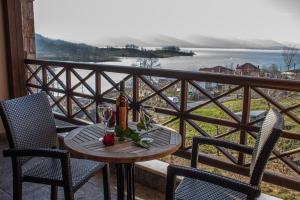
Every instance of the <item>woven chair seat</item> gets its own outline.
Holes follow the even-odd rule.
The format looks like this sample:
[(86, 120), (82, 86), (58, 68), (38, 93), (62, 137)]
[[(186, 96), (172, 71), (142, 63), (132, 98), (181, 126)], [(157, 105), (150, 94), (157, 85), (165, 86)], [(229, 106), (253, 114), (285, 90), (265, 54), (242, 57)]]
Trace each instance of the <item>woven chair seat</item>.
[(199, 180), (188, 178), (185, 177), (181, 182), (177, 188), (175, 194), (175, 199), (178, 200), (231, 200), (246, 200), (247, 196), (244, 194), (215, 184)]
[[(31, 179), (33, 178), (48, 181), (62, 182), (63, 180), (61, 163), (59, 159), (47, 158), (33, 158), (27, 162), (22, 166), (23, 176), (24, 179), (28, 178)], [(87, 160), (75, 159), (71, 158), (70, 163), (71, 161), (71, 165), (72, 181), (73, 185), (72, 185), (74, 189), (78, 187), (92, 176), (95, 172), (100, 170), (104, 165), (103, 163)]]

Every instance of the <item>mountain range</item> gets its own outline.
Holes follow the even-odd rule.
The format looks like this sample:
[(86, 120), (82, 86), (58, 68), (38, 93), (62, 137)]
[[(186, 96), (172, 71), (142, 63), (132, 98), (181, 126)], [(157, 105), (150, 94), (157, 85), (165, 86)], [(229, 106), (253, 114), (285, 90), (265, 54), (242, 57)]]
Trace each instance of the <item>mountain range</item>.
[(194, 35), (187, 37), (183, 39), (164, 35), (154, 35), (150, 36), (146, 36), (142, 38), (132, 37), (107, 37), (103, 38), (94, 44), (92, 45), (101, 46), (124, 46), (127, 44), (134, 44), (139, 46), (148, 47), (155, 47), (168, 46), (172, 45), (181, 47), (186, 48), (218, 48), (241, 49), (262, 49), (279, 50), (286, 46), (286, 45), (273, 40), (262, 40), (256, 39), (250, 40), (246, 40), (231, 38), (221, 38), (206, 36), (198, 35)]

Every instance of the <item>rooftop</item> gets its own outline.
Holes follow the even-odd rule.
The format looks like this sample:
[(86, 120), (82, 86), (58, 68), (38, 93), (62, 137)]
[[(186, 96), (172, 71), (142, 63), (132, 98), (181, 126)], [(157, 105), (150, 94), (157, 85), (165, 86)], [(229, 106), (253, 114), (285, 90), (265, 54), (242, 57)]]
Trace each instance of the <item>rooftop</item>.
[(252, 69), (259, 70), (259, 66), (257, 66), (251, 63), (244, 63), (246, 64), (238, 65), (236, 69)]
[(205, 68), (200, 68), (199, 71), (211, 72), (226, 73), (234, 73), (234, 70), (231, 69), (223, 66), (214, 66), (216, 67), (213, 67), (209, 68), (211, 67)]

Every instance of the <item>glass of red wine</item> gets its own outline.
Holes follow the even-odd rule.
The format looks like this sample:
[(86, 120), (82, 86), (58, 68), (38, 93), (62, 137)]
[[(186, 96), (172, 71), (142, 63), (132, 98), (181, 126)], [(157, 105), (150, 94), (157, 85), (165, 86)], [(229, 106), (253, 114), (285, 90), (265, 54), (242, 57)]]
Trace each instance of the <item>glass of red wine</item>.
[[(114, 134), (114, 123), (111, 122), (115, 120), (113, 119), (114, 115), (114, 110), (112, 106), (113, 105), (105, 104), (101, 104), (97, 107), (98, 111), (98, 115), (100, 122), (104, 124), (105, 129), (104, 130), (105, 134)], [(102, 141), (103, 139), (102, 137), (98, 140)]]

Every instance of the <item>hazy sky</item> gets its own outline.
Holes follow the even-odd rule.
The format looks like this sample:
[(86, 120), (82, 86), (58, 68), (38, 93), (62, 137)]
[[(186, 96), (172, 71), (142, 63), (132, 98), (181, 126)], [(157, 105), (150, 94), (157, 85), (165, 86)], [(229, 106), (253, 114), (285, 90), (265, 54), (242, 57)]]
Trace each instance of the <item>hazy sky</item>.
[(140, 38), (146, 35), (151, 35), (162, 34), (184, 39), (188, 38), (191, 35), (200, 35), (246, 39), (250, 38), (254, 39), (269, 39), (276, 40), (280, 42), (295, 42), (300, 43), (300, 0), (35, 0), (35, 26), (36, 32), (52, 38), (56, 38), (79, 42), (97, 43), (108, 37), (123, 36)]

